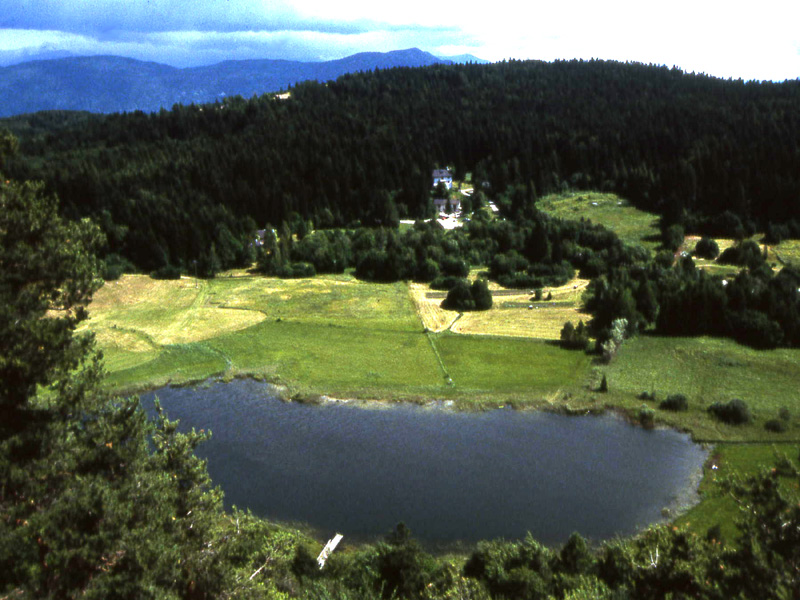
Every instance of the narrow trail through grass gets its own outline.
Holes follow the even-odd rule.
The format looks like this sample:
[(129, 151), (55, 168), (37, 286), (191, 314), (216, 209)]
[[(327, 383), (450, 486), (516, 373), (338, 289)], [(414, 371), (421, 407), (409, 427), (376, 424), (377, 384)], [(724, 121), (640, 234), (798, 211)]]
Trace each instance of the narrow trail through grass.
[(434, 355), (438, 363), (442, 373), (443, 378), (448, 385), (454, 386), (455, 383), (450, 376), (446, 367), (437, 348), (433, 335), (430, 331), (425, 331), (425, 334), (429, 342)]

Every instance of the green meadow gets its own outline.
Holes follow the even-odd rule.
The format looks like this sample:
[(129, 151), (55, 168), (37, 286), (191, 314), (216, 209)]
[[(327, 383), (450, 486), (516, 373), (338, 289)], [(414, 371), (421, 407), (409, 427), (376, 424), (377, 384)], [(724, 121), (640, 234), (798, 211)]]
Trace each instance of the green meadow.
[(583, 218), (604, 226), (613, 231), (626, 243), (642, 245), (654, 252), (660, 244), (660, 231), (658, 226), (659, 216), (637, 209), (626, 200), (612, 193), (596, 192), (567, 192), (545, 196), (537, 201), (537, 207), (545, 213), (566, 220), (578, 220)]
[[(692, 338), (672, 338), (641, 335), (625, 342), (609, 366), (598, 367), (598, 373), (606, 374), (609, 390), (604, 396), (608, 404), (635, 412), (644, 404), (655, 410), (657, 421), (691, 432), (697, 441), (773, 441), (800, 440), (800, 408), (797, 401), (800, 393), (800, 349), (754, 350), (727, 339), (702, 337)], [(735, 398), (745, 401), (753, 416), (753, 422), (745, 425), (726, 425), (712, 418), (706, 410), (714, 402), (727, 402)], [(689, 400), (688, 412), (674, 412), (658, 409), (659, 402), (671, 394), (684, 394)], [(791, 416), (786, 433), (770, 433), (763, 426), (768, 420), (777, 418), (780, 408), (787, 408)], [(643, 392), (655, 393), (657, 401), (644, 401), (636, 397)]]
[(375, 284), (360, 282), (348, 275), (289, 280), (239, 275), (208, 280), (155, 281), (143, 276), (128, 276), (101, 289), (90, 309), (89, 328), (95, 332), (108, 370), (107, 385), (121, 392), (196, 381), (210, 377), (256, 376), (285, 386), (293, 397), (332, 396), (354, 398), (423, 401), (431, 399), (451, 399), (465, 407), (507, 403), (541, 405), (553, 399), (566, 387), (578, 393), (589, 374), (590, 357), (543, 341), (518, 338), (425, 333), (406, 284)]
[[(746, 444), (724, 443), (715, 446), (705, 467), (703, 479), (699, 488), (702, 501), (675, 520), (676, 525), (685, 527), (699, 535), (705, 535), (711, 527), (719, 526), (722, 540), (727, 543), (734, 542), (737, 532), (736, 522), (743, 507), (738, 506), (726, 489), (725, 485), (758, 473), (768, 466), (774, 465), (781, 459), (788, 459), (796, 466), (800, 466), (798, 455), (800, 444), (796, 443), (780, 444)], [(784, 491), (791, 497), (800, 500), (800, 492), (796, 478), (783, 478)]]
[(773, 252), (778, 259), (784, 264), (788, 266), (792, 266), (796, 268), (800, 268), (800, 240), (785, 240), (773, 248)]

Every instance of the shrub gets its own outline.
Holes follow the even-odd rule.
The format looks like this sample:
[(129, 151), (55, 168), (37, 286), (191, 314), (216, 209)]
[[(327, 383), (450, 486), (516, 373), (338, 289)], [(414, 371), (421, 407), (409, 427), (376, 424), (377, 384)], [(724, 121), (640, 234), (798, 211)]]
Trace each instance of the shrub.
[(150, 277), (153, 279), (164, 280), (175, 280), (180, 279), (181, 275), (180, 268), (175, 266), (170, 265), (166, 265), (155, 270), (150, 273)]
[(726, 403), (715, 402), (707, 409), (709, 413), (717, 419), (727, 424), (736, 425), (747, 423), (751, 421), (752, 417), (748, 407), (744, 401), (740, 399), (733, 399)]
[(648, 401), (655, 401), (656, 399), (656, 395), (655, 391), (651, 392), (645, 391), (640, 392), (637, 396), (637, 399)]
[(654, 424), (655, 411), (651, 408), (643, 404), (638, 411), (637, 417), (642, 426), (648, 428), (652, 428)]
[(707, 237), (703, 237), (696, 245), (694, 253), (697, 257), (714, 260), (718, 256), (720, 251), (717, 242), (711, 238)]
[(561, 345), (565, 348), (572, 349), (586, 350), (589, 340), (588, 329), (581, 319), (577, 327), (574, 327), (571, 322), (566, 321), (561, 331), (560, 336)]
[(475, 310), (487, 310), (491, 308), (493, 304), (493, 300), (491, 292), (486, 281), (482, 279), (478, 279), (471, 285), (471, 294), (475, 303)]
[(608, 383), (607, 378), (605, 374), (604, 373), (598, 391), (604, 393), (608, 392)]
[(486, 281), (481, 279), (477, 280), (471, 285), (465, 280), (461, 279), (449, 290), (446, 299), (442, 302), (442, 307), (449, 310), (467, 311), (476, 310), (486, 310), (492, 307), (492, 297), (487, 285)]
[(117, 280), (125, 273), (131, 273), (135, 272), (135, 266), (127, 259), (117, 254), (110, 254), (100, 263), (101, 277), (106, 281)]
[(777, 347), (783, 340), (784, 335), (779, 323), (771, 319), (766, 314), (754, 310), (748, 309), (739, 312), (731, 311), (726, 315), (727, 326), (732, 336), (739, 342), (760, 349), (768, 349)]
[(760, 246), (755, 242), (751, 240), (747, 240), (743, 242), (727, 249), (719, 256), (718, 262), (725, 264), (730, 264), (747, 267), (753, 269), (758, 267), (764, 260)]
[(305, 262), (293, 262), (286, 265), (275, 273), (279, 277), (288, 279), (292, 278), (296, 279), (301, 278), (308, 278), (316, 276), (316, 270), (313, 265), (313, 264)]
[(765, 423), (764, 428), (768, 431), (779, 433), (784, 433), (787, 429), (787, 423), (780, 419), (770, 419)]
[(463, 279), (459, 279), (456, 283), (449, 291), (445, 299), (442, 303), (442, 307), (448, 310), (466, 311), (475, 309), (475, 304), (471, 292), (469, 283)]
[(688, 411), (688, 400), (684, 394), (674, 394), (669, 396), (659, 404), (659, 408), (663, 410), (678, 411)]

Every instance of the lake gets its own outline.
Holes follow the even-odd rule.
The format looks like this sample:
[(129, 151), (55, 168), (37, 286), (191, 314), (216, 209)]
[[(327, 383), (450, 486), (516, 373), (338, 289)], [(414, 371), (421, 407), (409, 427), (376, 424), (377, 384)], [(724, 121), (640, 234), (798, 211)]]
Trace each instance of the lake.
[(541, 412), (500, 409), (477, 413), (454, 412), (437, 403), (431, 406), (335, 403), (316, 405), (282, 402), (269, 384), (243, 379), (188, 388), (164, 388), (142, 396), (143, 405), (150, 411), (156, 394), (170, 419), (181, 419), (181, 429), (212, 429), (213, 437), (198, 449), (214, 482), (224, 490), (227, 506), (234, 505), (275, 520), (308, 524), (322, 536), (340, 532), (350, 541), (376, 539), (403, 521), (417, 538), (429, 545), (442, 546), (499, 537), (510, 539), (523, 538), (527, 532), (546, 544), (563, 543), (574, 530), (595, 541), (631, 534), (662, 518), (662, 510), (696, 502), (696, 486), (707, 453), (686, 435), (667, 429), (643, 430), (611, 415), (574, 417)]

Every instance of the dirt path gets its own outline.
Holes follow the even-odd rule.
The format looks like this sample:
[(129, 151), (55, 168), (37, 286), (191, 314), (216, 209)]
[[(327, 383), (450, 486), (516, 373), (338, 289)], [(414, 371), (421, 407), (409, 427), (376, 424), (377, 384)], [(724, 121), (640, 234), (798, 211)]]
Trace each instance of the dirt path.
[(431, 291), (427, 285), (413, 282), (409, 284), (409, 291), (413, 302), (424, 327), (428, 330), (435, 333), (447, 330), (453, 325), (460, 315), (457, 311), (450, 311), (441, 308), (441, 299), (429, 298), (426, 295)]

